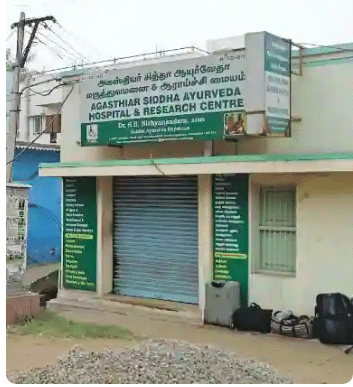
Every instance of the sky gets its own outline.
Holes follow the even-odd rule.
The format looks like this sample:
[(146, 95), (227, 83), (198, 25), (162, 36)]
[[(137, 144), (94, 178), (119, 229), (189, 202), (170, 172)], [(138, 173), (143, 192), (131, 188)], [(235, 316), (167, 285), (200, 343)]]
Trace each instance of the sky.
[[(328, 45), (353, 42), (353, 0), (247, 0), (242, 2), (230, 0), (58, 0), (6, 0), (6, 48), (10, 48), (14, 57), (16, 49), (16, 33), (11, 28), (11, 24), (19, 20), (20, 12), (25, 12), (26, 18), (41, 17), (51, 15), (55, 17), (58, 23), (47, 22), (51, 30), (40, 27), (37, 36), (38, 40), (31, 50), (32, 59), (27, 67), (43, 70), (65, 67), (75, 64), (106, 60), (113, 58), (191, 46), (206, 49), (206, 40), (242, 35), (248, 32), (267, 31), (298, 43)], [(26, 44), (31, 29), (27, 27), (25, 38)]]

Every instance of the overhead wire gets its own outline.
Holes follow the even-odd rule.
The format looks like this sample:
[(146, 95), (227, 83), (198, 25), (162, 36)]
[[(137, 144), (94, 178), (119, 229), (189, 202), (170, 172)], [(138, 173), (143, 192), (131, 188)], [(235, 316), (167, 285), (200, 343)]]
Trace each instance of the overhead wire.
[(8, 41), (13, 35), (15, 31), (16, 30), (12, 30), (12, 31), (8, 37), (7, 37), (6, 41)]
[[(36, 86), (43, 84), (48, 83), (55, 81), (59, 82), (63, 79), (61, 77), (57, 78), (56, 77), (43, 81), (39, 82), (23, 87), (21, 91), (19, 93), (21, 98), (27, 98), (31, 96), (34, 96), (36, 93), (31, 94), (23, 95), (23, 93), (26, 89), (30, 89), (31, 87)], [(12, 100), (7, 100), (8, 103), (13, 101), (15, 99), (10, 99)], [(33, 79), (32, 76), (31, 78)]]
[[(41, 73), (47, 73), (56, 71), (65, 70), (84, 66), (86, 67), (106, 63), (112, 62), (114, 63), (120, 60), (130, 59), (140, 57), (145, 57), (145, 56), (158, 54), (177, 51), (188, 49), (196, 50), (207, 54), (211, 54), (209, 51), (201, 49), (195, 46), (188, 46), (175, 49), (163, 50), (156, 52), (152, 52), (132, 55), (128, 56), (120, 57), (87, 63), (83, 65), (75, 65), (47, 70)], [(302, 45), (312, 45), (325, 48), (325, 47), (334, 48), (338, 50), (347, 51), (351, 52), (353, 49), (349, 49), (337, 46), (329, 45), (322, 45), (311, 43), (299, 43)], [(60, 26), (58, 22), (56, 23)]]
[[(40, 36), (48, 39), (45, 35), (41, 34), (40, 29), (39, 32), (38, 30), (34, 39), (33, 44), (35, 44), (38, 42), (42, 44), (47, 47), (50, 51), (62, 60), (70, 63), (78, 61), (78, 58), (71, 54), (72, 58), (66, 57), (54, 47), (54, 46), (47, 43), (38, 37), (38, 35)], [(28, 34), (30, 34), (28, 30), (26, 28), (25, 31)]]
[[(62, 60), (67, 62), (68, 60), (71, 64), (72, 63), (72, 59), (68, 58), (66, 58), (59, 53), (56, 49), (48, 44), (37, 37), (36, 36), (36, 40), (37, 40), (44, 45), (50, 50), (57, 56)], [(44, 71), (40, 73), (42, 74), (41, 75), (45, 73), (45, 71)]]
[[(47, 47), (56, 55), (60, 58), (60, 59), (65, 60), (56, 50), (46, 43), (44, 42), (39, 38), (38, 39), (37, 33), (34, 39), (33, 44), (36, 44), (38, 40), (39, 43), (41, 43)], [(28, 33), (30, 33), (27, 30), (25, 31)]]
[[(59, 80), (54, 78), (54, 79), (46, 81), (39, 82), (35, 84), (26, 86), (20, 91), (20, 97), (22, 97), (22, 93), (27, 89), (29, 89), (37, 94), (38, 94), (38, 92), (36, 93), (31, 87), (42, 84), (49, 82), (47, 81)], [(65, 83), (57, 85), (53, 88), (46, 94), (41, 94), (45, 96), (50, 95), (52, 91), (59, 87), (66, 85), (67, 84), (65, 81)], [(16, 123), (16, 134), (14, 140), (14, 148), (16, 148), (17, 137), (18, 133), (18, 123)]]
[(54, 44), (58, 47), (64, 51), (77, 61), (78, 60), (82, 61), (82, 57), (78, 56), (78, 55), (73, 53), (69, 51), (64, 47), (58, 43), (51, 39), (47, 36), (39, 31), (37, 31), (37, 34), (41, 37), (48, 40), (50, 42)]
[(93, 67), (100, 64), (107, 63), (107, 67), (109, 62), (113, 62), (114, 65), (117, 61), (136, 58), (140, 57), (143, 58), (150, 55), (154, 55), (163, 53), (172, 52), (188, 49), (196, 50), (202, 52), (209, 53), (208, 51), (197, 48), (199, 47), (191, 46), (185, 46), (187, 47), (183, 47), (175, 49), (164, 50), (156, 52), (152, 52), (139, 54), (136, 54), (128, 56), (120, 57), (116, 57), (112, 59), (108, 59), (99, 61), (92, 62), (90, 63), (80, 64), (64, 67), (47, 70), (41, 72), (42, 74), (56, 71), (72, 69), (79, 67), (87, 67), (91, 66)]
[(79, 42), (85, 46), (90, 46), (93, 51), (96, 52), (97, 50), (97, 48), (92, 46), (90, 42), (89, 44), (86, 40), (85, 42), (80, 36), (80, 38), (72, 33), (73, 32), (69, 31), (62, 26), (57, 20), (55, 24), (58, 25), (59, 28), (70, 37), (75, 39), (78, 43)]
[(27, 88), (32, 91), (34, 94), (43, 96), (47, 96), (51, 94), (54, 90), (67, 84), (68, 83), (65, 83), (57, 85), (50, 90), (46, 93), (40, 92), (34, 90), (30, 87)]
[(49, 30), (51, 32), (65, 44), (69, 47), (75, 52), (82, 58), (89, 59), (87, 56), (83, 55), (75, 48), (61, 37), (57, 33), (53, 31), (54, 30), (45, 23), (42, 24), (44, 24), (44, 28)]

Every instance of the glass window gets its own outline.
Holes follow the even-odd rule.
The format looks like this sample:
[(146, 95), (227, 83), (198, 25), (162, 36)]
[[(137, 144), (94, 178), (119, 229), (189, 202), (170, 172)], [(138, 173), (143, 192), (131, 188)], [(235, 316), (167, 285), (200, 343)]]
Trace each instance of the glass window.
[(40, 116), (32, 116), (30, 117), (29, 118), (29, 125), (30, 131), (34, 134), (40, 134), (42, 131), (42, 117)]

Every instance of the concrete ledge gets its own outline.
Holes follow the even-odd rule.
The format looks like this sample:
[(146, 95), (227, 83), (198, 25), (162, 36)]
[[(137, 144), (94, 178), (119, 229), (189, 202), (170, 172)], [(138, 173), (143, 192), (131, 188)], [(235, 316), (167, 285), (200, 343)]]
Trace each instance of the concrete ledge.
[(74, 309), (89, 309), (97, 311), (107, 312), (124, 315), (147, 315), (152, 319), (160, 320), (181, 321), (186, 320), (195, 324), (200, 324), (202, 321), (201, 311), (197, 305), (185, 304), (168, 301), (152, 299), (148, 299), (114, 295), (109, 293), (99, 300), (96, 293), (79, 291), (60, 290), (57, 298), (47, 302), (47, 307), (57, 312)]
[(117, 295), (111, 294), (106, 294), (102, 300), (102, 304), (108, 305), (107, 302), (110, 302), (110, 304), (117, 303), (135, 305), (139, 306), (143, 306), (155, 309), (167, 310), (176, 312), (183, 311), (187, 310), (190, 305), (170, 301), (154, 299), (124, 296)]
[(59, 289), (58, 291), (57, 298), (50, 300), (47, 304), (48, 306), (61, 305), (66, 306), (64, 305), (70, 306), (68, 305), (76, 306), (84, 308), (90, 308), (97, 309), (100, 305), (100, 301), (97, 296), (96, 292), (81, 291), (77, 290), (73, 290)]

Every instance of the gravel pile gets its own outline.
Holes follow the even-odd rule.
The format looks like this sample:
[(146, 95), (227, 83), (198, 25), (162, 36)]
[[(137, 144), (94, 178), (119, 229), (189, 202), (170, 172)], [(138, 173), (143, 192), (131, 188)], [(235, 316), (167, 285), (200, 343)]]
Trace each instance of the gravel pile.
[(233, 355), (224, 351), (208, 346), (198, 346), (183, 342), (172, 340), (159, 339), (142, 342), (137, 349), (132, 349), (122, 352), (115, 352), (111, 350), (105, 350), (101, 353), (91, 352), (86, 352), (78, 348), (73, 348), (65, 358), (61, 358), (55, 365), (26, 372), (19, 372), (8, 374), (8, 378), (11, 382), (19, 384), (109, 384), (113, 383), (124, 384), (147, 384), (151, 383), (158, 384), (207, 384), (212, 383), (225, 384), (237, 384), (241, 383), (254, 384), (268, 384), (291, 383), (288, 380), (277, 375), (275, 370), (266, 364), (257, 362), (251, 359), (243, 360), (238, 359)]

